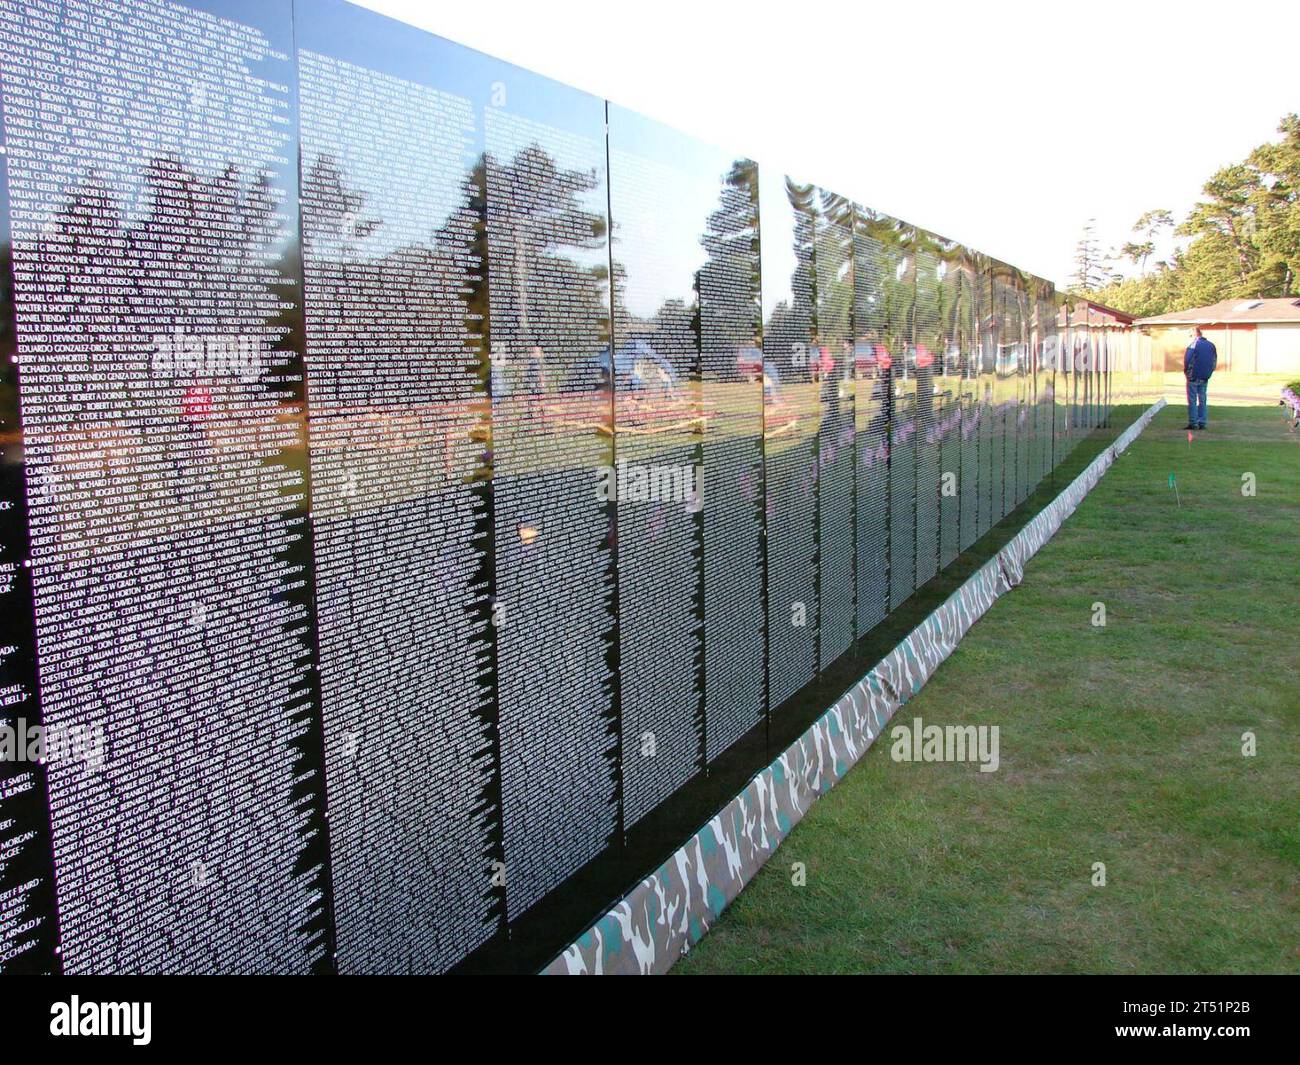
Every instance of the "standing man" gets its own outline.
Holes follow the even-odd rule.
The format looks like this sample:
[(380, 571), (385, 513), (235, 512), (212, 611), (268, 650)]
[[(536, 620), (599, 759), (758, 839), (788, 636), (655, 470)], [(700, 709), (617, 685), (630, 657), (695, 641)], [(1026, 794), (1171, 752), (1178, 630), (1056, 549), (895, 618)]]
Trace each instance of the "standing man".
[(1201, 328), (1195, 327), (1193, 341), (1186, 349), (1184, 360), (1184, 372), (1187, 384), (1188, 423), (1185, 428), (1189, 430), (1203, 430), (1207, 428), (1207, 388), (1208, 382), (1217, 365), (1217, 351), (1215, 345), (1203, 336)]

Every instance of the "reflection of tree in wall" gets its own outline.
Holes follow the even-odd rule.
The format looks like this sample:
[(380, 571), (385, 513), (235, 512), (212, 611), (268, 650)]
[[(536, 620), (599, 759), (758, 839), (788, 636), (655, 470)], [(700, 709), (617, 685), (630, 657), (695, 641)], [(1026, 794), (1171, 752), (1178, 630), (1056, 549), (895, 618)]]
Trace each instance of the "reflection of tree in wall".
[(975, 300), (974, 281), (969, 250), (957, 243), (936, 238), (939, 258), (942, 265), (942, 276), (939, 287), (940, 323), (940, 335), (949, 355), (947, 372), (956, 373), (966, 366), (969, 354), (975, 345), (974, 338), (973, 311)]
[(859, 233), (867, 238), (862, 245), (874, 261), (860, 265), (864, 288), (859, 297), (870, 313), (858, 315), (862, 320), (856, 323), (860, 339), (885, 345), (892, 355), (902, 357), (910, 343), (916, 292), (913, 249), (915, 234), (912, 228), (892, 217), (859, 207), (855, 212)]
[[(621, 350), (630, 342), (643, 341), (670, 364), (679, 377), (693, 376), (698, 371), (702, 332), (701, 309), (701, 290), (709, 291), (711, 321), (721, 311), (714, 301), (723, 295), (706, 287), (718, 281), (727, 264), (714, 262), (702, 267), (705, 277), (698, 273), (692, 279), (692, 297), (689, 302), (678, 296), (667, 297), (649, 316), (637, 316), (626, 304), (627, 269), (619, 259), (620, 226), (616, 216), (612, 235), (613, 261), (613, 316), (615, 341)], [(708, 240), (707, 236), (701, 238), (702, 243)]]
[[(365, 193), (348, 187), (336, 162), (327, 156), (316, 159), (304, 178), (304, 245), (313, 264), (316, 296), (313, 326), (328, 329), (360, 351), (379, 338), (371, 333), (399, 328), (414, 353), (454, 357), (460, 352), (485, 375), (487, 368), (480, 337), (487, 330), (494, 350), (504, 354), (505, 374), (525, 375), (534, 367), (530, 354), (535, 345), (545, 351), (545, 384), (548, 389), (590, 388), (595, 371), (590, 363), (605, 342), (604, 325), (609, 315), (603, 292), (608, 269), (588, 253), (604, 246), (604, 215), (584, 208), (580, 197), (598, 186), (599, 179), (592, 171), (564, 170), (538, 145), (530, 145), (504, 164), (487, 154), (465, 175), (456, 205), (427, 238), (375, 255), (366, 250), (372, 234), (383, 236), (383, 220), (368, 216)], [(419, 401), (410, 388), (438, 389), (438, 382), (427, 374), (405, 382), (407, 401)]]
[[(630, 312), (624, 299), (626, 270), (617, 259), (614, 264), (614, 311), (615, 335), (620, 347), (628, 340), (644, 340), (682, 375), (695, 373), (697, 354), (705, 371), (737, 378), (736, 354), (740, 348), (754, 344), (760, 320), (758, 258), (758, 202), (756, 165), (748, 160), (736, 160), (723, 178), (716, 209), (708, 216), (700, 241), (707, 258), (694, 279), (694, 299), (688, 303), (679, 297), (668, 297), (650, 316), (641, 319)], [(615, 220), (615, 248), (617, 254), (617, 224)]]
[(915, 343), (926, 347), (937, 359), (942, 355), (944, 344), (944, 314), (941, 279), (939, 269), (943, 253), (942, 242), (932, 234), (918, 229), (915, 233), (915, 250), (917, 254), (916, 289), (916, 303), (918, 307), (935, 308), (935, 313), (918, 314)]
[(946, 374), (960, 374), (964, 371), (972, 344), (970, 322), (971, 294), (969, 273), (965, 268), (966, 256), (964, 250), (954, 242), (936, 239), (943, 275), (939, 283), (940, 331), (940, 348), (936, 348), (936, 356), (943, 356), (942, 370)]
[(854, 324), (857, 340), (865, 344), (884, 344), (888, 320), (887, 316), (888, 284), (893, 276), (893, 265), (889, 260), (889, 245), (882, 242), (881, 223), (880, 216), (856, 204), (854, 214), (855, 236), (855, 297)]
[[(172, 156), (154, 158), (143, 170), (145, 213), (130, 224), (118, 199), (102, 181), (91, 174), (70, 194), (49, 223), (30, 262), (39, 262), (45, 331), (90, 344), (89, 358), (77, 352), (64, 356), (55, 348), (41, 357), (53, 370), (62, 357), (68, 364), (68, 392), (110, 400), (122, 421), (129, 421), (135, 413), (153, 413), (157, 399), (127, 387), (133, 373), (151, 378), (151, 361), (158, 348), (158, 337), (179, 328), (188, 336), (262, 337), (265, 324), (285, 321), (278, 291), (286, 281), (282, 268), (267, 257), (280, 238), (276, 198), (264, 174), (248, 182), (233, 165), (204, 177)], [(227, 374), (205, 382), (215, 410), (252, 388), (260, 392), (269, 386)], [(84, 402), (77, 417), (90, 422), (102, 420), (102, 410)], [(287, 327), (271, 337), (274, 348), (285, 349)], [(146, 434), (166, 428), (147, 419), (141, 427)], [(111, 367), (111, 373), (94, 372), (96, 362)], [(160, 386), (182, 377), (154, 377)]]
[(323, 259), (340, 259), (355, 255), (357, 244), (378, 230), (381, 224), (377, 219), (361, 218), (366, 199), (365, 194), (346, 188), (341, 170), (333, 157), (324, 155), (317, 158), (307, 173), (303, 183), (303, 195), (311, 204), (304, 229), (304, 237), (316, 255)]
[(699, 326), (699, 302), (695, 299), (689, 304), (678, 298), (672, 298), (664, 301), (648, 322), (631, 325), (631, 333), (617, 335), (620, 343), (627, 338), (647, 340), (655, 350), (669, 360), (679, 375), (694, 374), (696, 367), (697, 338)]
[(818, 344), (828, 347), (839, 365), (842, 356), (841, 345), (852, 337), (853, 283), (852, 259), (853, 243), (853, 204), (838, 194), (820, 189), (815, 220), (816, 236), (814, 255), (816, 274), (816, 339)]
[[(999, 262), (995, 267), (995, 278), (999, 291), (998, 321), (999, 331), (999, 343), (1006, 357), (1020, 359), (1025, 339), (1025, 317), (1026, 307), (1023, 280), (1019, 272), (1015, 268)], [(1018, 366), (1010, 363), (1004, 368), (1008, 372), (1018, 372)]]
[(763, 349), (765, 358), (774, 362), (784, 380), (805, 380), (810, 376), (806, 359), (796, 361), (795, 352), (805, 350), (812, 337), (812, 313), (815, 288), (813, 276), (813, 252), (815, 241), (816, 188), (811, 185), (799, 185), (786, 178), (786, 191), (794, 219), (792, 244), (796, 265), (791, 277), (791, 299), (777, 302), (765, 324)]
[[(291, 483), (285, 431), (271, 430), (278, 361), (263, 350), (260, 376), (252, 364), (230, 367), (231, 342), (254, 340), (284, 351), (287, 336), (276, 328), (286, 279), (280, 199), (266, 175), (249, 177), (232, 165), (202, 174), (172, 156), (159, 156), (141, 167), (140, 214), (129, 217), (120, 197), (93, 172), (62, 190), (38, 239), (11, 259), (18, 278), (42, 286), (22, 299), (20, 328), (39, 312), (37, 327), (21, 334), (30, 359), (23, 376), (33, 404), (27, 436), (30, 483), (39, 488), (40, 525), (73, 551), (49, 571), (47, 595), (73, 611), (83, 570), (97, 579), (96, 637), (104, 646), (165, 645), (185, 623), (185, 603), (205, 603), (221, 613), (221, 645), (183, 643), (174, 665), (237, 663), (246, 673), (216, 673), (211, 690), (192, 684), (185, 670), (126, 676), (126, 661), (95, 655), (61, 637), (68, 660), (96, 674), (83, 679), (88, 691), (113, 691), (113, 721), (139, 723), (165, 705), (184, 705), (187, 714), (201, 715), (232, 692), (232, 682), (265, 675), (280, 652), (306, 653), (300, 623), (285, 631), (287, 643), (242, 654), (262, 631), (242, 614), (227, 623), (230, 610), (264, 597), (302, 602), (271, 558), (283, 550), (301, 564), (305, 545), (281, 519), (296, 504), (266, 489)], [(310, 709), (299, 706), (295, 736), (276, 741), (292, 752), (296, 802), (293, 818), (307, 839), (320, 836), (309, 737), (302, 737)], [(182, 728), (159, 748), (129, 728), (114, 734), (125, 742), (121, 757), (148, 774), (163, 752), (199, 750), (206, 737)], [(161, 825), (161, 814), (143, 808), (156, 794), (120, 791), (121, 771), (94, 790), (96, 810), (117, 800), (126, 819), (114, 826), (114, 840), (129, 824)], [(318, 851), (302, 849), (296, 874), (318, 901), (325, 886)], [(254, 836), (276, 820), (250, 796), (230, 809)], [(163, 785), (161, 794), (198, 810), (207, 799), (185, 781)], [(320, 941), (322, 912), (317, 905), (302, 915), (301, 942)], [(254, 764), (223, 742), (216, 754), (235, 769)], [(297, 697), (286, 679), (283, 694), (258, 695), (262, 708)], [(170, 367), (161, 357), (179, 332), (186, 342)], [(128, 887), (145, 882), (138, 868), (124, 879)], [(13, 302), (7, 295), (0, 310), (7, 321)], [(221, 338), (220, 368), (210, 342)], [(147, 556), (152, 565), (143, 571), (134, 561)], [(86, 442), (101, 458), (88, 463)], [(268, 770), (263, 787), (277, 783)]]
[(913, 341), (916, 295), (916, 260), (915, 255), (916, 233), (914, 228), (898, 220), (882, 215), (868, 219), (868, 230), (881, 245), (885, 332), (884, 341), (896, 359), (895, 367), (900, 366)]
[(750, 160), (736, 160), (724, 178), (716, 209), (709, 216), (701, 241), (707, 257), (700, 274), (699, 289), (702, 295), (702, 335), (709, 350), (721, 353), (732, 353), (733, 357), (712, 361), (722, 375), (738, 376), (734, 352), (755, 343), (761, 323), (759, 260), (759, 228), (757, 167)]
[[(537, 344), (548, 354), (566, 352), (574, 379), (558, 380), (559, 364), (550, 363), (548, 387), (581, 388), (590, 386), (590, 368), (572, 356), (589, 352), (592, 358), (606, 345), (608, 267), (602, 261), (589, 262), (605, 244), (607, 227), (604, 213), (587, 209), (581, 198), (600, 186), (598, 174), (589, 170), (565, 170), (541, 147), (532, 143), (505, 163), (490, 154), (485, 158), (491, 303), (500, 321), (491, 328), (493, 348), (514, 360), (524, 357)], [(622, 287), (616, 283), (616, 300)]]
[[(425, 240), (413, 240), (376, 255), (367, 248), (371, 236), (384, 233), (384, 219), (367, 216), (365, 194), (349, 187), (335, 159), (321, 155), (308, 169), (303, 185), (303, 254), (310, 265), (308, 296), (308, 347), (314, 334), (381, 368), (370, 379), (366, 402), (415, 404), (447, 401), (446, 382), (456, 378), (420, 371), (430, 361), (472, 372), (479, 371), (478, 333), (482, 327), (469, 312), (469, 298), (482, 268), (474, 249), (479, 220), (474, 207), (474, 173), (465, 176), (457, 203)], [(332, 393), (333, 360), (324, 360), (315, 373), (322, 383), (322, 400)], [(391, 352), (393, 336), (400, 336), (401, 352)]]

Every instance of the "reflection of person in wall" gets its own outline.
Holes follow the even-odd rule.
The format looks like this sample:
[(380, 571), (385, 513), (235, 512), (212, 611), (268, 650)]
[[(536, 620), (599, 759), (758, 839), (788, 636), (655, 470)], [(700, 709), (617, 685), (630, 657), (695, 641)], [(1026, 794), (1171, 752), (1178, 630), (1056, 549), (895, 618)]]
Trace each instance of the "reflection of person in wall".
[(857, 403), (867, 403), (867, 432), (877, 430), (882, 432), (888, 420), (891, 401), (891, 391), (889, 387), (889, 368), (891, 364), (891, 357), (877, 333), (870, 331), (861, 334), (854, 346), (854, 376), (861, 382), (870, 382), (866, 389), (859, 383)]
[(845, 339), (841, 345), (841, 354), (837, 371), (837, 384), (841, 397), (846, 398), (855, 394), (853, 380), (855, 369), (855, 347), (851, 340)]
[(1189, 430), (1205, 430), (1207, 426), (1207, 384), (1217, 365), (1217, 350), (1214, 344), (1204, 337), (1201, 328), (1195, 327), (1191, 343), (1184, 352), (1184, 373), (1187, 385), (1188, 423), (1185, 428)]
[(631, 376), (633, 387), (648, 390), (662, 392), (671, 392), (674, 388), (673, 380), (666, 366), (658, 361), (657, 353), (647, 346), (647, 354), (637, 357), (632, 364)]
[(933, 372), (934, 356), (925, 344), (916, 344), (913, 349), (913, 361), (916, 377), (916, 398), (918, 415), (924, 425), (932, 424), (934, 401), (934, 391)]
[(531, 418), (544, 423), (547, 419), (545, 397), (548, 391), (548, 385), (545, 353), (541, 343), (533, 342), (529, 347), (522, 373), (520, 389), (526, 395)]
[(779, 373), (774, 362), (763, 358), (761, 365), (762, 367), (761, 373), (762, 377), (764, 401), (774, 404), (783, 404), (779, 389)]
[(540, 344), (535, 343), (530, 346), (527, 363), (525, 367), (523, 387), (526, 392), (539, 394), (545, 393), (548, 389), (545, 354), (544, 350)]
[(814, 347), (815, 356), (814, 371), (819, 383), (820, 398), (827, 417), (833, 424), (838, 423), (841, 410), (838, 375), (834, 371), (834, 361), (828, 348), (819, 345)]
[(763, 372), (763, 358), (760, 341), (755, 338), (750, 344), (737, 347), (735, 362), (736, 375), (742, 380), (753, 384), (758, 381)]
[(494, 399), (500, 399), (506, 397), (511, 392), (508, 371), (508, 349), (503, 345), (494, 345), (490, 353), (491, 394)]
[(215, 485), (219, 463), (215, 446), (209, 436), (209, 423), (214, 413), (214, 399), (211, 387), (206, 383), (197, 381), (184, 389), (180, 402), (180, 423), (183, 428), (183, 443), (177, 452), (173, 464), (178, 476), (177, 491), (185, 497), (197, 497)]

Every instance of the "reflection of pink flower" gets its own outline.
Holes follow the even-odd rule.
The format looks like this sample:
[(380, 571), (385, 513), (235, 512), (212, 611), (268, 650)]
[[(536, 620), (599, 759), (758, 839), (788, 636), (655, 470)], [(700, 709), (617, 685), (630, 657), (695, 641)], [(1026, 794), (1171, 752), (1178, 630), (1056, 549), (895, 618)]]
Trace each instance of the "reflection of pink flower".
[(752, 477), (750, 471), (746, 470), (742, 475), (740, 479), (740, 489), (742, 497), (748, 501), (752, 501), (756, 498), (755, 485)]
[(1287, 387), (1282, 390), (1281, 402), (1290, 408), (1292, 419), (1300, 423), (1300, 396)]

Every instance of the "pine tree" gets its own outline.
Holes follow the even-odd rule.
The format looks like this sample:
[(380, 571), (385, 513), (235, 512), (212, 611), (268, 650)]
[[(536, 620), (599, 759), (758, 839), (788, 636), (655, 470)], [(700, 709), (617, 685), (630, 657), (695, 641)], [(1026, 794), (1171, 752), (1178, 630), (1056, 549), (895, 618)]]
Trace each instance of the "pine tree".
[(1070, 291), (1082, 293), (1090, 292), (1102, 287), (1112, 280), (1109, 265), (1102, 252), (1096, 238), (1096, 218), (1091, 218), (1085, 223), (1081, 237), (1077, 245), (1074, 259), (1075, 271), (1070, 280)]

